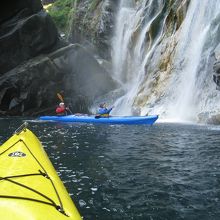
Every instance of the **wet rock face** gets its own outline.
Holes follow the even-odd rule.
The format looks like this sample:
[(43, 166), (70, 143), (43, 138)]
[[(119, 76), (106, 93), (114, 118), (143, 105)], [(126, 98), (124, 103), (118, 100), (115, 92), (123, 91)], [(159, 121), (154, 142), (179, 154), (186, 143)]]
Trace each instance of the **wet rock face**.
[(0, 115), (19, 115), (34, 116), (46, 114), (55, 114), (55, 109), (59, 101), (57, 93), (64, 90), (65, 95), (64, 98), (66, 104), (72, 104), (72, 112), (81, 112), (88, 113), (88, 106), (101, 93), (107, 93), (115, 84), (104, 68), (102, 68), (91, 53), (79, 45), (69, 45), (59, 39), (57, 30), (51, 18), (42, 8), (41, 0), (18, 0), (14, 2), (9, 1), (7, 5), (1, 7), (2, 12), (5, 11), (0, 16), (0, 46), (1, 50), (0, 57)]
[(0, 57), (0, 75), (1, 75), (15, 67), (19, 64), (25, 61), (42, 53), (51, 52), (56, 46), (59, 38), (57, 30), (51, 18), (42, 8), (41, 1), (39, 0), (20, 0), (14, 1), (10, 0), (12, 1), (7, 1), (7, 4), (1, 6), (0, 23), (1, 26), (0, 31), (0, 46), (1, 50)]
[(67, 83), (71, 83), (69, 84), (71, 85), (66, 87), (71, 87), (72, 85), (73, 90), (76, 95), (84, 94), (89, 100), (91, 102), (96, 98), (99, 96), (108, 92), (115, 88), (115, 83), (104, 68), (100, 65), (90, 52), (80, 45), (77, 44), (72, 46), (72, 51), (70, 56), (71, 58), (72, 72), (73, 73), (68, 76), (70, 77), (67, 81)]
[(216, 48), (214, 52), (215, 60), (215, 62), (213, 66), (213, 79), (216, 84), (217, 87), (215, 88), (218, 90), (220, 90), (220, 43)]
[(214, 70), (213, 79), (217, 86), (216, 89), (220, 90), (220, 59), (218, 62), (217, 60), (214, 64), (213, 68)]
[(55, 50), (64, 45), (59, 39), (57, 30), (50, 16), (44, 11), (40, 0), (18, 0), (14, 1), (10, 0), (2, 4), (0, 10), (0, 62), (0, 115), (30, 115), (41, 109), (50, 107), (51, 103), (55, 103), (55, 91), (63, 87), (62, 82), (62, 78), (59, 71), (54, 66), (50, 59), (46, 56), (37, 57), (40, 55), (46, 54)]
[(8, 0), (3, 2), (5, 3), (1, 5), (0, 12), (0, 25), (5, 22), (10, 20), (15, 17), (17, 16), (15, 15), (21, 14), (21, 12), (25, 10), (26, 11), (26, 15), (29, 15), (34, 14), (38, 12), (42, 9), (42, 5), (40, 0), (15, 0), (17, 1), (12, 0)]
[[(45, 57), (39, 57), (34, 59), (30, 60), (23, 65), (21, 65), (10, 71), (4, 76), (0, 77), (0, 109), (2, 114), (11, 115), (32, 115), (32, 113), (39, 111), (40, 108), (44, 107), (49, 107), (54, 101), (56, 97), (52, 92), (59, 88), (57, 82), (59, 79), (59, 75), (58, 71), (54, 68), (52, 63), (50, 59)], [(49, 77), (51, 79), (48, 81)]]
[(0, 115), (20, 115), (33, 116), (46, 114), (50, 114), (54, 115), (56, 106), (60, 102), (56, 94), (64, 89), (64, 99), (66, 104), (70, 106), (73, 112), (79, 112), (88, 113), (88, 107), (96, 98), (100, 93), (104, 94), (110, 91), (115, 85), (115, 83), (108, 74), (105, 69), (101, 67), (92, 54), (91, 54), (80, 45), (69, 45), (49, 54), (38, 56), (11, 70), (4, 75), (0, 77)]
[(111, 40), (113, 32), (114, 26), (114, 21), (115, 15), (117, 11), (117, 6), (120, 1), (116, 0), (108, 0), (96, 1), (95, 5), (95, 1), (83, 0), (76, 5), (75, 13), (72, 16), (72, 22), (70, 23), (70, 27), (68, 35), (68, 39), (73, 43), (78, 43), (86, 45), (89, 42), (95, 45), (99, 52), (102, 57), (106, 59), (110, 57)]

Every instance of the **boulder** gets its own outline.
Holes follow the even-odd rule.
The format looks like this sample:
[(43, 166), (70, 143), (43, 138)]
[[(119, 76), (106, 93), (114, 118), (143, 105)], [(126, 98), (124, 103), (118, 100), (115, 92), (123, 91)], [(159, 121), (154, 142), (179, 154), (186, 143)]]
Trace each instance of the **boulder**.
[(70, 106), (72, 111), (77, 112), (89, 113), (89, 105), (101, 94), (107, 93), (113, 88), (115, 88), (116, 84), (105, 70), (103, 67), (101, 67), (93, 55), (80, 45), (74, 45), (72, 44), (59, 49), (45, 56), (45, 55), (38, 56), (16, 67), (0, 77), (0, 114), (5, 115), (25, 115), (32, 116), (41, 114), (54, 114), (54, 111), (59, 101), (57, 97), (57, 93), (64, 90), (63, 96), (66, 103)]
[(15, 67), (21, 63), (38, 55), (43, 53), (47, 53), (57, 49), (59, 46), (59, 36), (56, 28), (51, 18), (42, 8), (40, 0), (19, 0), (15, 2), (10, 1), (5, 5), (2, 6), (1, 9), (4, 13), (0, 15), (1, 26), (0, 33), (0, 46), (1, 50), (0, 59), (0, 75), (4, 74)]
[(76, 44), (72, 46), (73, 48), (71, 56), (72, 64), (73, 68), (72, 81), (68, 80), (69, 84), (71, 82), (73, 88), (75, 92), (74, 93), (84, 94), (91, 101), (98, 97), (99, 96), (108, 92), (115, 88), (116, 84), (115, 82), (110, 76), (104, 67), (102, 67), (94, 57), (94, 55), (87, 50), (87, 49), (82, 46), (78, 44)]
[(26, 17), (39, 12), (41, 9), (42, 11), (42, 5), (40, 0), (15, 0), (17, 1), (11, 0), (6, 0), (8, 1), (4, 1), (0, 8), (0, 25), (1, 25), (5, 22), (13, 24), (9, 21), (12, 21), (12, 19), (15, 23), (21, 15)]
[[(60, 39), (58, 32), (50, 16), (44, 11), (40, 0), (19, 0), (15, 1), (9, 0), (6, 5), (2, 5), (0, 16), (0, 46), (1, 50), (0, 59), (0, 115), (26, 115), (30, 116), (46, 114), (55, 114), (54, 110), (59, 101), (57, 97), (57, 92), (64, 91), (65, 102), (72, 107), (71, 111), (88, 113), (88, 106), (99, 96), (107, 93), (111, 90), (116, 87), (116, 84), (105, 69), (99, 63), (92, 52), (77, 44), (68, 44)], [(97, 1), (97, 5), (105, 7), (101, 10), (112, 11), (110, 5), (115, 3), (115, 1), (109, 1), (105, 0), (103, 5), (101, 1)], [(107, 24), (102, 26), (104, 19), (98, 19), (99, 23), (98, 27), (108, 28)]]

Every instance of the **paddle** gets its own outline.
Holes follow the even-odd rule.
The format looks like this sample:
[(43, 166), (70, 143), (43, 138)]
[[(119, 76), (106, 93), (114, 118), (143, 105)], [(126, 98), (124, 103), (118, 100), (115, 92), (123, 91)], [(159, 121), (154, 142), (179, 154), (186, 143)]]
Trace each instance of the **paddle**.
[[(60, 101), (64, 103), (64, 99), (62, 95), (59, 93), (57, 93), (57, 97), (61, 100)], [(73, 115), (72, 111), (68, 108), (67, 110)]]
[(59, 93), (57, 93), (58, 98), (62, 101), (60, 102), (64, 102), (64, 100), (61, 94)]

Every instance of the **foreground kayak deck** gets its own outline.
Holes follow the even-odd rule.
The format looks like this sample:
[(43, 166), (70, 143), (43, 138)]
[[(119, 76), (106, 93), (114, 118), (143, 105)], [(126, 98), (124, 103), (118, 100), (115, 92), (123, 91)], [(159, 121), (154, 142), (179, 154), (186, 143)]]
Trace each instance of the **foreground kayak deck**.
[(66, 122), (73, 122), (92, 123), (112, 124), (152, 124), (158, 119), (158, 115), (144, 116), (113, 116), (106, 118), (95, 118), (95, 116), (90, 116), (84, 115), (80, 116), (74, 115), (68, 115), (66, 116), (42, 116), (38, 119), (43, 120), (49, 121)]
[(16, 133), (0, 147), (0, 171), (1, 175), (0, 190), (0, 219), (27, 220), (35, 219), (44, 220), (79, 220), (81, 218), (77, 210), (63, 184), (57, 174), (53, 166), (47, 156), (41, 144), (35, 135), (31, 131), (26, 128), (23, 128)]

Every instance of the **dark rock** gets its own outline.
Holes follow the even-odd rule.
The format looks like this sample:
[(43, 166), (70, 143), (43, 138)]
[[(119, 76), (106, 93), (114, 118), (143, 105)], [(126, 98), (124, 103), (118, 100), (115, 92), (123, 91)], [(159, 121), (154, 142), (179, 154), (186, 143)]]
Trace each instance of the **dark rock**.
[(100, 94), (104, 94), (108, 92), (117, 85), (115, 83), (105, 70), (101, 67), (92, 54), (79, 45), (69, 45), (45, 56), (39, 56), (30, 60), (8, 72), (0, 77), (0, 114), (7, 115), (27, 115), (50, 114), (55, 114), (54, 110), (59, 101), (57, 97), (57, 93), (65, 89), (65, 93), (64, 97), (66, 104), (70, 106), (73, 112), (89, 113), (88, 107)]
[(58, 83), (59, 73), (52, 63), (50, 59), (42, 57), (38, 57), (37, 59), (31, 60), (24, 64), (12, 70), (0, 78), (0, 110), (5, 112), (9, 115), (24, 115), (26, 111), (30, 111), (32, 108), (32, 112), (42, 107), (49, 106), (53, 105), (56, 99), (56, 95), (55, 91), (62, 88)]
[[(2, 6), (2, 10), (5, 9), (5, 11), (1, 17), (0, 40), (0, 46), (1, 50), (0, 57), (0, 75), (7, 72), (21, 63), (31, 58), (43, 53), (47, 53), (52, 51), (59, 47), (59, 38), (57, 30), (51, 18), (42, 8), (40, 0), (30, 1), (32, 0), (20, 1), (15, 2), (9, 1), (11, 5)], [(8, 11), (11, 9), (13, 11)]]
[(214, 73), (220, 74), (220, 60), (216, 62), (215, 61), (213, 68), (213, 70), (216, 72)]
[(7, 22), (15, 17), (22, 11), (23, 11), (27, 10), (29, 15), (37, 13), (41, 10), (42, 10), (42, 5), (40, 0), (15, 0), (17, 1), (12, 0), (8, 0), (3, 2), (0, 8), (0, 24), (1, 26), (3, 22), (7, 21)]
[(52, 3), (53, 3), (57, 0), (42, 0), (42, 4), (45, 5)]
[[(109, 92), (111, 89), (116, 87), (116, 84), (109, 75), (107, 71), (99, 65), (93, 54), (80, 45), (68, 45), (59, 38), (58, 32), (50, 16), (42, 9), (42, 5), (40, 0), (18, 0), (15, 2), (9, 1), (7, 5), (2, 5), (0, 17), (0, 46), (1, 50), (0, 59), (0, 115), (27, 115), (54, 114), (55, 108), (59, 101), (57, 97), (57, 93), (64, 89), (65, 95), (65, 102), (70, 105), (72, 111), (87, 113), (89, 105), (99, 96)], [(96, 27), (96, 23), (89, 28), (98, 27), (90, 34), (88, 31), (88, 36), (101, 34), (99, 39), (103, 38), (105, 43), (109, 41), (102, 35), (106, 33), (111, 21), (105, 23), (103, 18), (93, 20), (98, 22)], [(112, 4), (116, 2), (106, 0), (103, 2), (98, 0), (97, 4), (105, 8), (98, 8), (107, 12), (112, 13), (111, 7), (105, 4), (108, 2)], [(95, 14), (91, 12), (89, 19)], [(106, 22), (109, 19), (107, 15)]]
[[(82, 95), (83, 94), (85, 96), (91, 101), (101, 95), (106, 93), (112, 89), (115, 88), (115, 83), (103, 67), (102, 68), (92, 54), (83, 47), (79, 45), (73, 45), (73, 48), (71, 56), (72, 63), (73, 69), (72, 80), (68, 80), (68, 83), (70, 83), (74, 90), (74, 94), (78, 94)], [(71, 86), (66, 86), (69, 87)]]
[(213, 79), (217, 86), (216, 89), (219, 90), (220, 90), (220, 44), (218, 44), (215, 49), (213, 54), (214, 56), (215, 61), (213, 65)]
[(97, 1), (96, 5), (92, 2), (87, 0), (83, 0), (78, 3), (72, 15), (72, 22), (70, 22), (70, 27), (69, 31), (68, 36), (69, 41), (73, 43), (79, 43), (85, 45), (89, 42), (95, 45), (101, 57), (108, 59), (110, 56), (111, 40), (113, 32), (115, 14), (117, 10), (117, 4), (120, 2), (116, 0), (109, 0)]

